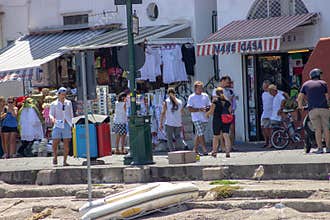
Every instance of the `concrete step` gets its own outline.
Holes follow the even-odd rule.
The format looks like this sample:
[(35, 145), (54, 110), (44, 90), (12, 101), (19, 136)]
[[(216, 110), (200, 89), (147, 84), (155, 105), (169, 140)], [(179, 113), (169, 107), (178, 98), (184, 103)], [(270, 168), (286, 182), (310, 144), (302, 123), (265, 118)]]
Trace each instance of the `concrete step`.
[[(68, 167), (60, 167), (48, 169), (21, 170), (9, 171), (0, 171), (0, 180), (12, 184), (40, 184), (44, 185), (57, 184), (81, 184), (87, 182), (87, 172), (86, 167), (80, 166), (72, 166)], [(188, 164), (168, 165), (168, 161), (166, 157), (159, 157), (157, 164), (150, 166), (145, 166), (141, 168), (147, 170), (143, 175), (147, 175), (149, 180), (153, 182), (158, 181), (176, 181), (203, 180), (204, 169), (222, 167), (218, 165), (205, 164), (204, 160), (208, 157), (200, 157), (200, 162)], [(330, 163), (322, 163), (300, 164), (291, 163), (289, 164), (270, 164), (264, 165), (265, 173), (262, 180), (275, 180), (304, 179), (325, 180), (329, 178), (328, 173), (330, 169)], [(92, 177), (93, 183), (117, 183), (124, 182), (124, 169), (128, 168), (124, 166), (119, 166), (99, 165), (92, 168)], [(222, 179), (251, 179), (255, 170), (259, 165), (227, 165), (227, 170)], [(213, 179), (220, 179), (215, 174)]]
[[(313, 194), (318, 192), (318, 190), (311, 190), (301, 189), (297, 190), (293, 189), (277, 189), (271, 190), (265, 189), (267, 190), (259, 189), (261, 190), (253, 189), (239, 189), (234, 191), (231, 197), (231, 199), (239, 200), (243, 200), (268, 199), (280, 199), (285, 198), (287, 199), (292, 198), (290, 199), (297, 198), (308, 198), (313, 195)], [(208, 199), (204, 197), (206, 196), (206, 194), (210, 191), (206, 189), (200, 191), (200, 197), (201, 195), (204, 199)], [(329, 198), (330, 200), (330, 196), (329, 194)]]
[(235, 200), (213, 201), (204, 201), (190, 202), (185, 204), (191, 209), (222, 209), (226, 210), (235, 209), (241, 209), (246, 210), (248, 209), (253, 210), (257, 210), (263, 208), (269, 208), (273, 207), (281, 209), (287, 207), (294, 209), (300, 212), (330, 212), (330, 200), (318, 199), (262, 199), (260, 200), (245, 200), (239, 201)]

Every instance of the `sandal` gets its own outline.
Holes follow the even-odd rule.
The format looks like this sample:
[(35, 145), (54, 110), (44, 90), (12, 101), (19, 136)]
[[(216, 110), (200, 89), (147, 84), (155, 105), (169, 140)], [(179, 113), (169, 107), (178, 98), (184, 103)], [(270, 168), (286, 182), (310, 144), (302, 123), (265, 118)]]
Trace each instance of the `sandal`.
[(65, 163), (64, 161), (63, 166), (69, 166), (71, 165), (66, 162)]
[(57, 165), (58, 161), (57, 163), (57, 159), (53, 158), (53, 163), (52, 161), (53, 165)]
[(118, 149), (116, 149), (115, 152), (116, 155), (120, 155), (121, 153), (122, 152)]
[(217, 157), (217, 152), (211, 152), (211, 154), (210, 155), (215, 158)]
[(121, 154), (125, 155), (128, 154), (127, 150), (126, 149), (122, 149), (121, 152)]

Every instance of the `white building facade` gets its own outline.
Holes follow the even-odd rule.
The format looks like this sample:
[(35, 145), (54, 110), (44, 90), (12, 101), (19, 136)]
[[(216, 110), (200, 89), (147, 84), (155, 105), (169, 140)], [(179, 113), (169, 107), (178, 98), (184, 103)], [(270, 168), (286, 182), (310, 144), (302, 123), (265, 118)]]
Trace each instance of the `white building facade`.
[[(0, 0), (0, 48), (7, 45), (24, 34), (46, 30), (79, 28), (79, 25), (70, 25), (70, 22), (81, 22), (80, 27), (93, 26), (103, 26), (116, 23), (126, 26), (126, 8), (123, 6), (116, 6), (113, 0), (82, 0), (78, 1), (62, 0)], [(140, 20), (140, 26), (149, 26), (166, 25), (174, 23), (188, 22), (190, 26), (189, 35), (196, 42), (200, 41), (206, 37), (212, 30), (212, 11), (216, 10), (217, 6), (216, 0), (206, 0), (202, 1), (198, 0), (143, 0), (141, 5), (133, 5), (133, 9), (136, 13)], [(214, 71), (212, 60), (208, 57), (199, 57), (196, 61), (196, 74), (194, 78), (206, 82), (211, 78)], [(157, 13), (157, 18), (153, 19), (154, 13)], [(157, 5), (157, 12), (155, 12), (155, 5)], [(176, 37), (183, 37), (179, 35)]]
[[(262, 140), (260, 128), (260, 117), (262, 109), (261, 101), (262, 85), (263, 80), (269, 80), (278, 85), (280, 89), (285, 91), (294, 96), (296, 92), (301, 84), (301, 71), (309, 56), (320, 38), (330, 36), (329, 15), (330, 3), (326, 0), (217, 0), (218, 24), (222, 36), (231, 31), (236, 36), (231, 39), (224, 40), (217, 42), (216, 38), (220, 39), (220, 36), (215, 36), (210, 42), (205, 41), (204, 48), (201, 55), (207, 55), (205, 51), (208, 49), (220, 50), (218, 55), (220, 76), (226, 74), (230, 75), (234, 82), (234, 89), (238, 98), (238, 107), (236, 111), (236, 134), (237, 140), (244, 141), (258, 141)], [(264, 51), (261, 48), (258, 52), (258, 41), (262, 47), (260, 39), (266, 39), (267, 34), (262, 32), (257, 26), (249, 30), (242, 29), (237, 25), (242, 24), (252, 25), (248, 20), (260, 18), (270, 18), (270, 22), (278, 22), (272, 17), (279, 17), (289, 23), (298, 17), (292, 17), (291, 21), (285, 18), (287, 16), (306, 15), (311, 14), (309, 18), (298, 23), (284, 33), (277, 37), (276, 46), (273, 39), (272, 43), (275, 48)], [(241, 35), (240, 30), (244, 30), (244, 32), (253, 32), (258, 37), (251, 40), (257, 42), (256, 50), (247, 50), (238, 52), (238, 45), (240, 46), (245, 39), (240, 38)], [(221, 52), (221, 47), (219, 43), (227, 43), (229, 42), (234, 49), (226, 51), (226, 46)], [(227, 26), (233, 21), (239, 21), (234, 29)], [(280, 33), (280, 27), (275, 25), (274, 30), (278, 29)], [(224, 26), (228, 32), (221, 32)], [(267, 37), (276, 37), (270, 35)], [(206, 45), (210, 45), (209, 49)]]

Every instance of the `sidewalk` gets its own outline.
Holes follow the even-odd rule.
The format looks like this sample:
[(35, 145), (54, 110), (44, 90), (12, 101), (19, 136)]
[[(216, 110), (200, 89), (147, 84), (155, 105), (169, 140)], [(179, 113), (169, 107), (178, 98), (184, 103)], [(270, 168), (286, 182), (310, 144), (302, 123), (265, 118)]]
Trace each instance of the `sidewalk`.
[[(159, 155), (153, 157), (155, 164), (136, 168), (136, 169), (149, 170), (151, 177), (147, 180), (154, 181), (183, 180), (198, 180), (203, 179), (203, 169), (207, 167), (215, 167), (224, 166), (229, 168), (230, 175), (227, 178), (249, 179), (258, 165), (263, 165), (265, 169), (265, 179), (318, 179), (322, 180), (327, 179), (330, 172), (330, 154), (324, 154), (320, 155), (312, 154), (305, 154), (303, 149), (289, 149), (279, 150), (265, 149), (255, 144), (243, 144), (235, 147), (239, 151), (231, 153), (231, 158), (225, 158), (224, 153), (219, 153), (217, 157), (205, 156), (200, 157), (200, 161), (195, 163), (174, 165), (168, 163), (167, 154)], [(81, 165), (85, 159), (69, 157), (68, 161), (71, 167), (62, 167), (62, 157), (59, 157), (59, 165), (55, 167), (51, 164), (51, 157), (32, 157), (30, 158), (17, 158), (0, 160), (0, 179), (12, 183), (30, 183), (36, 180), (38, 172), (44, 170), (60, 173), (71, 178), (66, 180), (61, 179), (61, 183), (82, 183), (86, 180), (85, 177), (86, 167)], [(112, 156), (104, 157), (100, 159), (105, 161), (105, 165), (98, 165), (92, 166), (95, 182), (123, 182), (125, 174), (124, 170), (132, 170), (133, 166), (123, 166), (123, 155), (114, 155)]]

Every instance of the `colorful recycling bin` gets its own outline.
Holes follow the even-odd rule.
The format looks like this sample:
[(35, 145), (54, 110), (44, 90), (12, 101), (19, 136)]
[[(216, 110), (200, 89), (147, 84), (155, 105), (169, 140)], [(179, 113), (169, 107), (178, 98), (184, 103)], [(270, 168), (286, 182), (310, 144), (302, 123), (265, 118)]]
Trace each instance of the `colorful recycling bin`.
[[(76, 129), (76, 147), (77, 157), (84, 158), (88, 157), (87, 156), (87, 152), (86, 147), (87, 143), (86, 136), (85, 124), (77, 124), (75, 125)], [(97, 137), (96, 128), (94, 124), (89, 123), (88, 128), (89, 126), (89, 135), (90, 153), (90, 157), (93, 158), (97, 158), (98, 156), (98, 152)]]

